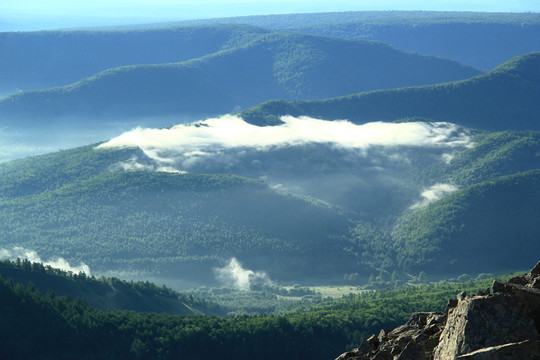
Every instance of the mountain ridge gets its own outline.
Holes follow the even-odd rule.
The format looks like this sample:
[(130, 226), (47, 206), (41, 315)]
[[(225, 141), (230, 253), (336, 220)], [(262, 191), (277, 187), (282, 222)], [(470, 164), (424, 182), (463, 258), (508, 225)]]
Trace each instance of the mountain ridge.
[(288, 102), (280, 100), (270, 101), (239, 113), (247, 121), (259, 125), (279, 123), (279, 117), (284, 115), (301, 116), (309, 116), (328, 120), (347, 119), (356, 123), (362, 123), (374, 121), (394, 121), (417, 117), (437, 121), (453, 122), (464, 126), (489, 130), (535, 130), (540, 129), (540, 124), (536, 119), (540, 114), (540, 106), (536, 100), (540, 92), (540, 83), (534, 80), (540, 76), (540, 52), (535, 52), (509, 60), (492, 71), (469, 79), (450, 83), (386, 90), (378, 90), (317, 101), (294, 101)]
[(92, 116), (96, 118), (116, 115), (129, 116), (190, 115), (198, 116), (230, 112), (238, 108), (242, 109), (272, 98), (322, 98), (348, 94), (363, 89), (403, 86), (421, 83), (433, 83), (458, 78), (467, 78), (480, 72), (449, 60), (403, 52), (382, 43), (336, 39), (298, 34), (268, 34), (260, 37), (243, 46), (222, 51), (199, 58), (173, 64), (127, 66), (108, 70), (68, 86), (46, 90), (22, 92), (0, 100), (0, 113), (6, 123), (12, 118), (36, 117), (47, 118)]
[[(11, 54), (0, 59), (0, 73), (3, 79), (0, 91), (12, 89), (14, 93), (16, 88), (21, 90), (40, 89), (67, 85), (94, 74), (115, 67), (140, 64), (154, 64), (178, 62), (200, 57), (234, 46), (239, 43), (269, 32), (270, 31), (255, 26), (243, 25), (227, 25), (203, 25), (183, 28), (130, 31), (49, 31), (14, 33), (0, 33), (0, 51)], [(109, 51), (112, 47), (116, 51)]]
[(88, 304), (103, 311), (120, 310), (129, 310), (141, 312), (148, 312), (165, 313), (177, 315), (220, 315), (221, 311), (218, 305), (200, 299), (187, 296), (164, 287), (160, 287), (148, 282), (129, 282), (114, 278), (96, 278), (83, 272), (75, 273), (62, 270), (24, 259), (14, 261), (4, 260), (0, 262), (0, 276), (4, 279), (10, 279), (16, 283), (31, 284), (43, 295), (54, 293), (56, 297), (68, 295), (74, 298), (84, 299)]

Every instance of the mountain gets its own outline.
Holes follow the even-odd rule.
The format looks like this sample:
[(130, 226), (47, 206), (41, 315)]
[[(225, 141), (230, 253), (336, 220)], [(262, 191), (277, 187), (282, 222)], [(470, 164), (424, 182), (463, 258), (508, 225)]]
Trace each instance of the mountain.
[(360, 20), (351, 20), (332, 23), (318, 23), (294, 27), (287, 31), (352, 39), (382, 41), (402, 50), (448, 58), (484, 70), (490, 70), (510, 59), (520, 55), (540, 50), (540, 18), (537, 13), (506, 14), (486, 13), (426, 12), (390, 12), (387, 16), (374, 14), (371, 18), (367, 16)]
[(126, 31), (60, 31), (14, 32), (0, 33), (0, 52), (10, 56), (3, 56), (0, 60), (0, 77), (2, 81), (0, 88), (0, 94), (26, 90), (47, 88), (68, 85), (107, 69), (126, 65), (173, 63), (200, 57), (242, 44), (270, 31), (253, 26), (232, 25), (208, 25), (152, 30)]
[[(537, 205), (540, 200), (539, 184), (540, 180), (540, 169), (500, 177), (459, 190), (423, 208), (404, 215), (397, 221), (393, 234), (399, 266), (409, 269), (426, 269), (438, 273), (462, 271), (466, 273), (475, 273), (484, 268), (499, 268), (504, 271), (514, 269), (523, 261), (531, 262), (535, 260), (536, 241), (540, 228), (536, 220), (540, 215), (539, 209)], [(463, 254), (475, 254), (476, 262)]]
[(363, 123), (375, 121), (391, 121), (411, 119), (426, 119), (456, 123), (468, 127), (489, 130), (503, 130), (507, 129), (526, 130), (540, 130), (538, 119), (540, 115), (540, 105), (536, 100), (540, 94), (540, 53), (536, 52), (517, 57), (499, 66), (492, 71), (466, 80), (443, 84), (397, 89), (372, 91), (341, 97), (315, 101), (271, 101), (241, 112), (241, 116), (249, 122), (257, 124), (272, 124), (279, 123), (279, 117), (284, 115), (307, 116), (330, 120), (337, 119), (348, 119), (356, 123)]
[(134, 117), (181, 116), (200, 116), (224, 113), (245, 108), (273, 98), (292, 99), (316, 99), (343, 95), (366, 90), (436, 83), (467, 78), (477, 75), (479, 71), (448, 60), (403, 52), (381, 43), (348, 40), (293, 34), (267, 34), (240, 46), (188, 61), (168, 64), (134, 65), (110, 69), (68, 86), (45, 90), (21, 92), (0, 100), (0, 114), (4, 124), (24, 123), (36, 125), (64, 120), (69, 123), (89, 121), (94, 124), (108, 120)]
[[(475, 292), (490, 286), (494, 278), (464, 283), (449, 283), (410, 287), (378, 292), (371, 291), (345, 297), (305, 311), (279, 316), (235, 316), (227, 318), (220, 318), (213, 316), (182, 316), (119, 310), (103, 312), (89, 305), (85, 301), (68, 296), (56, 296), (52, 291), (43, 296), (31, 283), (26, 286), (0, 276), (0, 317), (4, 326), (0, 328), (0, 335), (4, 342), (0, 352), (1, 358), (18, 359), (40, 358), (47, 356), (57, 359), (77, 358), (94, 359), (168, 359), (177, 358), (179, 354), (189, 359), (212, 357), (218, 347), (222, 359), (296, 359), (307, 356), (315, 360), (330, 359), (332, 355), (362, 343), (362, 339), (382, 327), (389, 328), (397, 326), (417, 310), (443, 311), (447, 298), (461, 291)], [(518, 324), (512, 322), (506, 322), (510, 326)]]
[(196, 20), (114, 27), (118, 30), (159, 29), (182, 26), (218, 24), (250, 24), (272, 30), (311, 34), (351, 39), (381, 41), (389, 44), (401, 50), (449, 58), (480, 69), (489, 70), (512, 58), (523, 54), (540, 50), (540, 18), (538, 13), (509, 13), (430, 11), (351, 11), (347, 12), (268, 15)]
[[(425, 167), (418, 178), (429, 178), (434, 183), (455, 185), (454, 190), (435, 201), (404, 211), (392, 226), (390, 240), (394, 247), (385, 251), (395, 254), (395, 261), (403, 268), (413, 271), (421, 269), (430, 273), (476, 273), (480, 267), (514, 271), (520, 258), (531, 263), (537, 260), (521, 250), (526, 247), (535, 248), (538, 227), (535, 218), (539, 212), (534, 203), (538, 196), (537, 188), (540, 147), (540, 134), (536, 132), (524, 132), (506, 131), (497, 133), (482, 133), (475, 136), (473, 145), (456, 153), (449, 163)], [(475, 254), (475, 261), (465, 259), (464, 254)], [(503, 253), (506, 257), (500, 260)]]
[(106, 278), (102, 277), (98, 279), (83, 272), (76, 273), (64, 271), (39, 263), (33, 263), (25, 259), (14, 262), (7, 260), (0, 262), (0, 277), (11, 280), (16, 283), (26, 284), (30, 283), (43, 295), (50, 294), (51, 290), (56, 296), (63, 296), (68, 295), (74, 298), (83, 299), (90, 305), (104, 311), (117, 310), (129, 310), (143, 312), (150, 312), (165, 313), (177, 315), (220, 315), (221, 311), (218, 305), (182, 294), (165, 287), (160, 287), (148, 282), (131, 282), (123, 281), (117, 278)]
[(474, 146), (465, 149), (456, 154), (448, 165), (443, 168), (439, 168), (441, 176), (440, 181), (455, 183), (466, 186), (475, 184), (503, 176), (519, 173), (538, 168), (540, 153), (540, 133), (532, 131), (521, 132), (509, 131), (478, 134), (475, 138)]
[[(322, 257), (326, 255), (347, 256), (344, 250), (346, 243), (341, 237), (347, 231), (350, 221), (343, 212), (324, 203), (307, 198), (277, 193), (261, 182), (231, 175), (204, 175), (141, 171), (106, 171), (83, 178), (66, 178), (64, 174), (54, 172), (54, 166), (31, 174), (20, 182), (7, 181), (0, 207), (6, 236), (0, 240), (3, 247), (9, 248), (15, 245), (31, 249), (49, 258), (61, 255), (69, 260), (81, 259), (97, 272), (111, 270), (141, 275), (165, 277), (184, 284), (215, 283), (214, 268), (222, 267), (233, 257), (240, 259), (246, 267), (267, 272), (271, 278), (290, 279), (294, 277), (331, 277), (342, 273), (342, 264), (335, 263), (335, 267), (323, 266)], [(80, 164), (72, 162), (73, 169)]]
[(0, 96), (14, 93), (19, 90), (26, 91), (68, 85), (107, 69), (129, 65), (173, 63), (190, 60), (245, 44), (259, 36), (273, 32), (299, 33), (355, 40), (366, 40), (386, 43), (400, 50), (452, 59), (479, 69), (489, 70), (501, 63), (519, 55), (540, 50), (540, 21), (537, 13), (493, 13), (417, 11), (367, 11), (363, 12), (348, 12), (252, 16), (113, 27), (57, 31), (13, 32), (0, 33), (0, 52), (9, 55), (0, 58)]
[[(445, 123), (377, 123), (360, 125), (344, 122), (286, 118), (283, 125), (258, 127), (231, 116), (158, 130), (136, 129), (108, 142), (0, 164), (0, 246), (8, 251), (15, 246), (38, 252), (44, 258), (64, 257), (67, 261), (84, 262), (96, 273), (119, 272), (133, 276), (154, 277), (176, 286), (215, 284), (221, 268), (227, 274), (225, 281), (233, 282), (240, 276), (287, 282), (331, 281), (356, 272), (367, 278), (369, 274), (424, 271), (437, 276), (457, 276), (456, 271), (474, 273), (481, 266), (491, 272), (514, 270), (519, 252), (501, 264), (494, 255), (478, 259), (478, 246), (491, 255), (518, 238), (531, 249), (536, 245), (532, 235), (537, 232), (534, 192), (540, 140), (538, 132), (479, 132)], [(503, 221), (504, 209), (517, 216)], [(235, 268), (232, 258), (236, 258), (243, 264)], [(511, 202), (506, 194), (515, 194), (517, 200)]]

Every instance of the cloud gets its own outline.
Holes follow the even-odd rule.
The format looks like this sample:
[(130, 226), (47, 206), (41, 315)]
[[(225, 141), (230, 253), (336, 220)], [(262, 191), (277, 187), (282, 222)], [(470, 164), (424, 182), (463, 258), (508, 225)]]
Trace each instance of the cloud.
[(423, 190), (421, 194), (423, 200), (420, 201), (414, 204), (409, 208), (413, 209), (423, 207), (434, 201), (438, 200), (447, 195), (458, 190), (456, 186), (448, 184), (444, 184), (438, 183), (428, 188)]
[(185, 171), (181, 171), (174, 168), (170, 166), (161, 166), (153, 164), (144, 164), (140, 163), (137, 156), (132, 156), (130, 159), (124, 162), (118, 162), (115, 166), (116, 169), (126, 171), (155, 171), (162, 172), (181, 173), (185, 173)]
[(450, 164), (454, 156), (453, 154), (449, 153), (445, 153), (441, 155), (441, 156), (446, 165)]
[(82, 272), (86, 273), (87, 275), (91, 275), (90, 267), (82, 262), (77, 266), (72, 266), (68, 261), (61, 257), (54, 257), (47, 260), (42, 260), (40, 256), (35, 251), (27, 249), (20, 247), (15, 247), (10, 250), (8, 249), (0, 249), (0, 259), (7, 259), (14, 260), (18, 258), (22, 259), (26, 259), (31, 262), (39, 263), (43, 263), (43, 265), (48, 265), (54, 268), (57, 268), (66, 271), (70, 271), (76, 274)]
[(308, 144), (324, 144), (341, 149), (356, 150), (358, 156), (365, 155), (367, 150), (374, 147), (393, 148), (402, 146), (413, 147), (425, 147), (450, 150), (464, 147), (470, 145), (471, 139), (468, 132), (454, 124), (441, 122), (435, 123), (412, 122), (408, 123), (391, 123), (375, 122), (358, 125), (345, 120), (335, 121), (328, 121), (306, 117), (283, 116), (283, 125), (262, 127), (249, 124), (237, 116), (227, 115), (222, 117), (210, 119), (189, 124), (178, 125), (168, 129), (159, 129), (137, 128), (123, 134), (101, 145), (100, 148), (114, 148), (139, 147), (147, 157), (155, 161), (160, 166), (165, 166), (179, 171), (188, 170), (199, 163), (210, 159), (223, 165), (234, 164), (236, 157), (244, 150), (269, 151), (286, 147), (296, 147)]
[(237, 288), (247, 290), (252, 282), (260, 282), (269, 283), (271, 282), (267, 274), (264, 272), (259, 271), (255, 272), (248, 269), (244, 269), (239, 261), (234, 256), (224, 268), (213, 268), (217, 280), (222, 283), (229, 286), (233, 286)]

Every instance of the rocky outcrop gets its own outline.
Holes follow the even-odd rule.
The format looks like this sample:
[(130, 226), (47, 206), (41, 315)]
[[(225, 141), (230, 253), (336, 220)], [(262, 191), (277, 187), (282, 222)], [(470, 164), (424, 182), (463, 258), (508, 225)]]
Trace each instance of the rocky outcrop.
[(473, 360), (540, 359), (540, 262), (527, 274), (511, 279), (506, 283), (494, 282), (492, 294), (489, 289), (472, 296), (462, 293), (458, 294), (456, 299), (449, 300), (444, 313), (431, 312), (415, 313), (406, 324), (390, 331), (381, 330), (378, 336), (374, 335), (362, 343), (360, 347), (339, 356), (336, 360), (441, 360), (464, 359)]

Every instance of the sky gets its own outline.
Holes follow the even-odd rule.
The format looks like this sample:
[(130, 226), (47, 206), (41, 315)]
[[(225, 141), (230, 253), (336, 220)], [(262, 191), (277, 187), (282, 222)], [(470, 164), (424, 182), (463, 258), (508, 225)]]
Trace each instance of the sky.
[(477, 11), (502, 12), (540, 12), (540, 0), (387, 0), (246, 0), (95, 0), (0, 0), (0, 31), (23, 31), (75, 27), (130, 24), (152, 22), (253, 15), (320, 12), (351, 11), (395, 10)]

